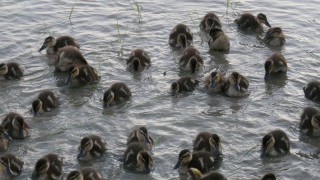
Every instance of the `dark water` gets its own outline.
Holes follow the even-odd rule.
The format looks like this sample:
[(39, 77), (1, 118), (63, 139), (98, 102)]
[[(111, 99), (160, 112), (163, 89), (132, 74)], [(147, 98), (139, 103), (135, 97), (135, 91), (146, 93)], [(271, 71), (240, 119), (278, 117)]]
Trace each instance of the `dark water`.
[[(267, 172), (274, 172), (279, 179), (319, 179), (319, 159), (310, 155), (319, 153), (319, 139), (313, 139), (300, 135), (298, 128), (299, 119), (303, 108), (307, 106), (319, 107), (319, 105), (305, 99), (302, 88), (308, 81), (319, 78), (320, 40), (319, 12), (320, 4), (317, 0), (307, 1), (290, 0), (280, 1), (233, 1), (227, 12), (226, 1), (193, 1), (189, 0), (139, 1), (142, 24), (137, 11), (127, 0), (111, 1), (96, 0), (90, 1), (41, 1), (31, 0), (7, 1), (1, 0), (0, 5), (0, 62), (14, 61), (19, 63), (25, 68), (25, 76), (19, 81), (1, 81), (0, 91), (1, 101), (0, 109), (1, 119), (9, 112), (14, 111), (22, 114), (32, 129), (30, 139), (12, 142), (9, 152), (21, 157), (25, 162), (24, 171), (18, 179), (28, 179), (31, 175), (35, 162), (46, 153), (59, 153), (64, 159), (64, 170), (66, 174), (76, 168), (92, 166), (99, 170), (106, 179), (179, 179), (178, 171), (173, 170), (179, 151), (185, 148), (191, 149), (193, 140), (198, 132), (207, 131), (219, 134), (222, 139), (224, 158), (220, 171), (229, 179), (259, 179)], [(170, 84), (184, 74), (179, 71), (178, 62), (181, 55), (180, 51), (172, 51), (168, 45), (168, 34), (177, 23), (184, 23), (189, 26), (194, 34), (194, 46), (199, 49), (204, 60), (204, 69), (195, 76), (202, 79), (206, 73), (217, 68), (228, 74), (233, 71), (237, 71), (248, 77), (250, 84), (250, 96), (243, 98), (231, 98), (219, 95), (209, 97), (201, 87), (189, 95), (172, 98), (169, 94)], [(81, 50), (89, 63), (100, 71), (102, 77), (99, 84), (73, 88), (64, 85), (65, 74), (55, 73), (52, 60), (38, 50), (49, 33), (54, 36), (70, 35), (76, 38), (81, 45)], [(263, 63), (274, 51), (262, 45), (255, 36), (243, 34), (237, 30), (233, 21), (241, 12), (265, 13), (271, 25), (282, 27), (286, 37), (286, 43), (281, 51), (288, 61), (289, 67), (287, 74), (275, 80), (265, 83), (263, 79), (264, 74)], [(157, 168), (149, 175), (138, 175), (124, 172), (118, 159), (125, 151), (127, 134), (137, 125), (145, 125), (157, 142), (153, 152)], [(201, 42), (198, 25), (201, 17), (210, 11), (216, 12), (222, 20), (224, 32), (230, 37), (231, 47), (230, 53), (225, 55), (210, 52), (206, 42)], [(288, 133), (291, 143), (291, 154), (285, 157), (261, 161), (259, 152), (262, 136), (273, 129), (281, 129)], [(94, 163), (79, 163), (76, 159), (77, 149), (81, 138), (89, 133), (104, 136), (108, 143), (108, 150), (105, 157)], [(133, 100), (123, 107), (103, 110), (101, 100), (103, 92), (113, 83), (118, 81), (126, 82), (133, 92)], [(42, 89), (50, 89), (59, 96), (61, 104), (58, 109), (39, 117), (32, 117), (29, 113), (31, 103)], [(151, 55), (152, 66), (140, 74), (133, 74), (127, 70), (125, 61), (131, 50), (137, 48), (143, 48)], [(71, 23), (68, 17), (73, 6)]]

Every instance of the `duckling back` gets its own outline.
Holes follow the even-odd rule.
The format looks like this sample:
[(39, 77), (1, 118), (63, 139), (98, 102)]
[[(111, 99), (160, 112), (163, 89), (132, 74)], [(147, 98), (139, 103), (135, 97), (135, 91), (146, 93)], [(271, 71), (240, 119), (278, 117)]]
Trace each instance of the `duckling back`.
[(193, 35), (191, 32), (191, 31), (186, 25), (182, 24), (179, 24), (175, 26), (170, 33), (169, 38), (169, 45), (174, 48), (183, 49), (191, 45), (193, 40)]
[(28, 137), (29, 135), (29, 126), (25, 121), (23, 117), (19, 114), (17, 113), (11, 112), (6, 115), (6, 116), (3, 120), (1, 125), (2, 125), (5, 130), (11, 138), (20, 139), (24, 139)]
[(319, 102), (320, 100), (320, 82), (318, 81), (312, 81), (310, 82), (305, 86), (303, 88), (304, 93), (306, 98), (311, 100), (314, 101)]
[(226, 51), (226, 52), (230, 50), (230, 44), (229, 37), (221, 30), (223, 29), (218, 28), (214, 28), (210, 30), (210, 34), (211, 38), (208, 43), (210, 49), (218, 51)]
[(320, 127), (319, 129), (320, 121), (320, 114), (318, 109), (311, 107), (308, 107), (304, 108), (302, 115), (301, 113), (300, 123), (299, 127), (301, 131), (302, 132), (310, 136), (320, 136)]
[(14, 79), (18, 79), (22, 77), (24, 73), (22, 69), (18, 63), (12, 62), (8, 62), (10, 63), (1, 63), (0, 66), (0, 75), (2, 75), (5, 79), (9, 80)]
[(195, 48), (191, 46), (191, 47), (186, 48), (183, 52), (183, 54), (180, 59), (179, 62), (180, 67), (181, 69), (189, 72), (194, 73), (198, 70), (203, 66), (203, 60), (201, 56), (200, 57), (200, 52)]
[(57, 58), (55, 62), (56, 69), (63, 72), (68, 71), (71, 66), (75, 64), (80, 65), (86, 65), (88, 64), (86, 60), (79, 50), (76, 48), (72, 46), (67, 46), (62, 48), (58, 51), (58, 55)]

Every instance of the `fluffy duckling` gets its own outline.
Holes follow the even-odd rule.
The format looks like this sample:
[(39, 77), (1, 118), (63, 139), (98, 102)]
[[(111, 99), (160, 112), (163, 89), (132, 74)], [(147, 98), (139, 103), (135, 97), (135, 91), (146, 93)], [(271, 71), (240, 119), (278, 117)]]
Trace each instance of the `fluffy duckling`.
[(0, 158), (0, 176), (5, 179), (9, 179), (13, 178), (21, 174), (23, 168), (24, 162), (18, 158), (14, 155), (10, 154), (6, 154)]
[(190, 30), (186, 25), (182, 24), (178, 24), (170, 33), (169, 38), (169, 45), (173, 47), (174, 48), (183, 49), (191, 45), (193, 41), (193, 35)]
[(80, 51), (76, 48), (72, 46), (66, 46), (59, 50), (58, 53), (57, 60), (56, 58), (55, 65), (56, 69), (63, 72), (68, 71), (72, 65), (76, 64), (81, 65), (86, 65), (88, 64), (86, 60)]
[(63, 160), (56, 154), (47, 154), (38, 160), (35, 166), (34, 171), (32, 175), (32, 179), (34, 180), (47, 179), (60, 179), (60, 178), (63, 173), (62, 168), (63, 164)]
[(208, 132), (203, 132), (199, 133), (194, 141), (193, 146), (193, 150), (196, 151), (203, 151), (210, 152), (212, 156), (216, 159), (222, 158), (222, 150), (220, 138), (217, 134), (212, 134)]
[(228, 96), (235, 97), (239, 97), (247, 95), (248, 93), (249, 82), (246, 77), (237, 72), (232, 72), (232, 74), (228, 77), (227, 84), (225, 90), (225, 91)]
[(77, 159), (78, 159), (82, 161), (87, 161), (95, 159), (100, 157), (103, 156), (103, 155), (106, 150), (106, 146), (107, 144), (105, 140), (99, 136), (95, 135), (92, 135), (85, 137), (81, 140), (79, 148), (79, 153), (77, 157)]
[(50, 36), (46, 37), (42, 46), (39, 50), (40, 53), (43, 49), (47, 48), (47, 54), (54, 54), (58, 52), (59, 50), (60, 49), (66, 46), (72, 46), (78, 49), (79, 49), (79, 45), (76, 43), (75, 39), (69, 36), (62, 36), (56, 39), (54, 37)]
[(179, 63), (180, 67), (180, 68), (186, 71), (190, 71), (193, 73), (194, 73), (198, 70), (203, 66), (203, 61), (202, 57), (201, 57), (199, 52), (196, 48), (192, 47), (187, 47), (183, 52), (182, 58), (181, 56)]
[(306, 98), (311, 100), (314, 101), (320, 101), (320, 82), (318, 81), (312, 81), (310, 82), (304, 87), (303, 88), (304, 93)]
[(318, 110), (314, 108), (310, 107), (306, 107), (301, 115), (300, 128), (301, 131), (306, 134), (310, 136), (320, 136), (320, 114)]
[(147, 131), (146, 127), (140, 127), (136, 129), (135, 129), (130, 133), (128, 138), (127, 141), (127, 145), (134, 142), (139, 142), (143, 144), (147, 147), (148, 150), (151, 150), (154, 145), (154, 141), (152, 137), (148, 134), (148, 129)]
[(100, 77), (96, 69), (89, 65), (74, 65), (70, 67), (69, 71), (69, 75), (66, 81), (66, 85), (67, 84), (71, 83), (78, 84), (95, 83), (99, 81)]
[(182, 77), (177, 81), (171, 84), (171, 91), (173, 95), (180, 92), (190, 92), (194, 91), (197, 86), (198, 86), (199, 82), (199, 81), (194, 78), (190, 77)]
[(267, 80), (268, 80), (270, 74), (273, 73), (286, 72), (287, 70), (287, 64), (286, 60), (282, 54), (280, 53), (275, 53), (269, 57), (265, 62), (265, 74), (264, 79)]
[(211, 39), (208, 42), (208, 46), (209, 44), (210, 49), (218, 51), (229, 51), (230, 49), (230, 44), (229, 37), (225, 34), (221, 28), (214, 28), (210, 30), (210, 35)]
[(149, 66), (151, 62), (150, 59), (149, 55), (142, 49), (136, 49), (132, 51), (130, 56), (127, 61), (127, 63), (128, 67), (134, 71), (140, 71), (144, 69), (145, 67)]
[(205, 89), (207, 89), (209, 94), (214, 93), (216, 93), (223, 92), (225, 88), (227, 81), (227, 80), (224, 75), (219, 72), (215, 71), (211, 73), (210, 74), (210, 75), (206, 77), (204, 81)]
[(261, 13), (258, 14), (257, 17), (253, 17), (255, 16), (249, 13), (244, 13), (238, 18), (233, 21), (237, 24), (238, 28), (239, 29), (245, 31), (251, 31), (256, 32), (258, 33), (263, 31), (262, 23), (269, 27), (271, 27), (271, 25), (269, 23), (265, 14)]
[(139, 142), (133, 142), (128, 145), (126, 150), (124, 154), (124, 160), (123, 164), (124, 168), (130, 171), (132, 171), (142, 173), (150, 173), (153, 169), (154, 171), (154, 166), (155, 166), (153, 158), (144, 145), (145, 144), (143, 144)]
[(1, 124), (0, 126), (0, 152), (7, 151), (11, 138), (7, 133), (5, 130), (5, 129)]
[(263, 176), (261, 180), (276, 180), (276, 178), (274, 174), (273, 173), (270, 173), (266, 174)]
[(217, 172), (210, 172), (206, 174), (203, 175), (198, 169), (194, 168), (189, 168), (187, 172), (188, 176), (188, 179), (191, 180), (227, 180), (223, 175)]
[(39, 94), (37, 99), (33, 101), (32, 106), (32, 110), (34, 114), (35, 115), (39, 115), (40, 113), (47, 112), (52, 110), (58, 106), (58, 99), (54, 94), (53, 92), (48, 90), (44, 90)]
[(26, 123), (24, 119), (20, 114), (11, 112), (12, 113), (8, 113), (6, 117), (3, 119), (2, 124), (1, 124), (10, 137), (16, 139), (24, 139), (28, 137), (29, 135), (29, 127), (27, 123)]
[(262, 140), (262, 147), (261, 152), (262, 150), (261, 157), (269, 156), (269, 157), (273, 156), (277, 156), (281, 154), (284, 154), (289, 153), (290, 149), (290, 144), (289, 139), (284, 131), (280, 130), (274, 130), (265, 135)]
[(267, 31), (265, 36), (263, 40), (267, 45), (275, 47), (282, 46), (284, 45), (285, 41), (285, 37), (281, 28), (279, 27), (274, 27), (272, 28), (271, 28)]
[(9, 62), (11, 63), (0, 63), (0, 75), (2, 75), (5, 79), (9, 80), (14, 79), (18, 79), (22, 77), (23, 75), (23, 71), (19, 65), (20, 64), (13, 62)]
[(75, 170), (69, 173), (68, 177), (67, 175), (67, 180), (102, 180), (102, 176), (99, 172), (92, 168), (82, 168), (84, 169), (76, 170)]
[(210, 12), (206, 14), (202, 19), (200, 23), (200, 25), (199, 25), (201, 30), (206, 32), (210, 32), (211, 29), (216, 28), (221, 28), (222, 26), (222, 25), (219, 18), (215, 13), (211, 12)]
[(118, 104), (122, 102), (128, 101), (131, 97), (132, 95), (130, 90), (126, 84), (119, 82), (118, 83), (114, 83), (104, 94), (103, 101), (104, 105), (102, 106), (106, 107), (111, 106), (115, 104)]
[(179, 156), (178, 161), (174, 167), (174, 169), (178, 169), (179, 167), (179, 170), (178, 170), (180, 174), (186, 174), (188, 168), (196, 168), (202, 173), (207, 173), (210, 169), (214, 167), (214, 161), (215, 163), (214, 157), (210, 154), (212, 153), (201, 151), (191, 152), (190, 150), (184, 149), (179, 154)]

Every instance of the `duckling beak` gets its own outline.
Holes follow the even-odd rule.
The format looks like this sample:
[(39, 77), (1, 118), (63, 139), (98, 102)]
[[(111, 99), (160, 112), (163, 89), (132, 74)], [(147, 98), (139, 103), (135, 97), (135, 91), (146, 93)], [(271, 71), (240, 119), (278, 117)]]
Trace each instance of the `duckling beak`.
[(181, 165), (181, 161), (179, 160), (174, 167), (174, 169), (178, 169)]
[(216, 84), (214, 80), (212, 80), (210, 87), (214, 88)]
[(264, 79), (266, 82), (269, 78), (269, 74), (270, 73), (266, 72), (264, 78)]
[(9, 133), (4, 132), (3, 135), (4, 133), (5, 138), (9, 139), (7, 140), (12, 140), (12, 138), (7, 134)]
[(70, 84), (72, 78), (71, 75), (69, 75), (65, 82), (65, 84), (68, 84), (66, 85)]
[(80, 151), (78, 155), (77, 156), (78, 161), (80, 159), (84, 156), (83, 149), (80, 149)]
[(108, 107), (108, 103), (107, 102), (103, 102), (103, 108), (104, 108)]
[(260, 151), (262, 151), (261, 154), (261, 156), (259, 157), (263, 158), (267, 156), (266, 149), (264, 148)]
[(269, 27), (270, 29), (271, 26), (267, 20), (265, 21), (265, 25)]
[(39, 52), (40, 52), (47, 47), (47, 43), (44, 43), (40, 49), (39, 48)]
[(235, 84), (234, 87), (237, 91), (240, 91), (240, 85), (239, 84)]
[(37, 172), (34, 172), (32, 175), (31, 179), (33, 180), (37, 180), (40, 176), (41, 175)]

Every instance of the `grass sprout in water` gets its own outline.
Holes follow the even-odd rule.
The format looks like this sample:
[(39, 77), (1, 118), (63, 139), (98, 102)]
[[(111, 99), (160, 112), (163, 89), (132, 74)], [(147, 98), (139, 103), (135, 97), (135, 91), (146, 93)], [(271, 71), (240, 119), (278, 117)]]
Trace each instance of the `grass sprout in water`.
[(139, 24), (143, 23), (142, 22), (142, 16), (141, 11), (142, 13), (142, 9), (141, 5), (139, 5), (138, 1), (135, 0), (133, 1), (130, 0), (129, 2), (132, 9), (136, 11), (139, 19)]

